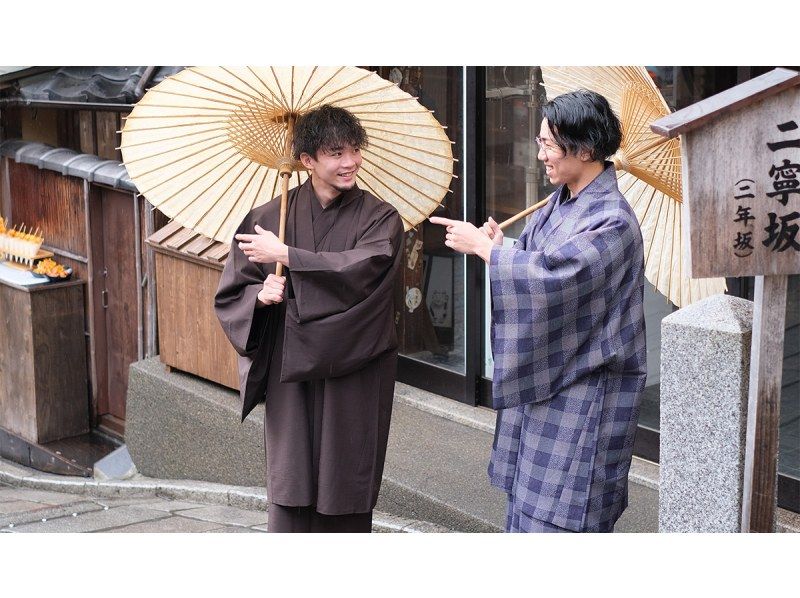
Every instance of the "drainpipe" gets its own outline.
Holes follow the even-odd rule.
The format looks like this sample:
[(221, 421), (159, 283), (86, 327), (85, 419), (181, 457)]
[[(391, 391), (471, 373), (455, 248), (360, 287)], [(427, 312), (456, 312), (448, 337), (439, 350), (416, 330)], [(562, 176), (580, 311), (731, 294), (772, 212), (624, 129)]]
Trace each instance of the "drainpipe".
[[(149, 244), (145, 246), (146, 258), (146, 275), (148, 298), (147, 338), (146, 357), (154, 357), (157, 353), (157, 288), (155, 260), (155, 252)], [(149, 238), (155, 231), (155, 227), (153, 210), (155, 209), (145, 198), (144, 203), (145, 220), (144, 224), (145, 230), (145, 238)]]
[(88, 264), (87, 300), (88, 322), (88, 334), (90, 359), (89, 368), (89, 377), (91, 392), (90, 422), (93, 428), (97, 425), (98, 404), (100, 393), (98, 386), (97, 357), (97, 343), (96, 332), (94, 324), (95, 320), (95, 265), (92, 259), (93, 253), (90, 190), (90, 181), (83, 179), (84, 222), (86, 237)]
[(144, 358), (144, 328), (143, 305), (143, 286), (148, 283), (142, 276), (142, 254), (141, 250), (142, 234), (142, 230), (140, 214), (140, 194), (134, 192), (133, 197), (134, 217), (135, 239), (134, 245), (137, 288), (137, 353), (139, 362)]

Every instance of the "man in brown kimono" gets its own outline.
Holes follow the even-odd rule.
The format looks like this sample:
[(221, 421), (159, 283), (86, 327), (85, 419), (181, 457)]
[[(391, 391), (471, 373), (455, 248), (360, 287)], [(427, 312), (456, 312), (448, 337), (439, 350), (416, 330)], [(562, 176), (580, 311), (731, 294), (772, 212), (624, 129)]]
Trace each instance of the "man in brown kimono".
[[(215, 309), (224, 331), (239, 354), (243, 420), (257, 402), (265, 399), (265, 428), (270, 532), (369, 532), (381, 481), (390, 424), (397, 356), (393, 286), (400, 263), (403, 227), (396, 209), (356, 186), (356, 174), (362, 161), (360, 150), (367, 142), (366, 133), (357, 119), (346, 110), (327, 105), (301, 116), (296, 123), (293, 153), (311, 175), (305, 183), (289, 193), (285, 244), (278, 240), (280, 202), (278, 198), (252, 210), (237, 229), (215, 299)], [(289, 269), (284, 277), (274, 275), (277, 261)]]

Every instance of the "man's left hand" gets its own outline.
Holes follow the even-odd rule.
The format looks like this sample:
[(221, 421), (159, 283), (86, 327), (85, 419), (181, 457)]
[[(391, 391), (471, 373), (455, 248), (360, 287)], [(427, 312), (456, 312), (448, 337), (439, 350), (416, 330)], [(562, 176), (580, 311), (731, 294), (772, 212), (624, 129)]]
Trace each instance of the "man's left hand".
[(281, 242), (276, 235), (256, 224), (255, 227), (255, 234), (238, 234), (234, 237), (238, 242), (239, 248), (251, 262), (264, 263), (271, 263), (278, 262), (288, 266), (288, 246)]

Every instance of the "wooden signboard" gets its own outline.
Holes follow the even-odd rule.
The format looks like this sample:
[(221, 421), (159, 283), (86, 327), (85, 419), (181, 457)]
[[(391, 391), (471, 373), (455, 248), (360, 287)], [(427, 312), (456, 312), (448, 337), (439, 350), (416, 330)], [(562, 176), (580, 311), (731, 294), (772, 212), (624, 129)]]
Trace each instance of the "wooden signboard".
[(688, 266), (691, 278), (751, 276), (800, 273), (800, 119), (800, 74), (786, 69), (776, 69), (771, 72), (656, 121), (652, 126), (653, 131), (672, 138), (682, 134), (683, 162), (683, 195), (686, 206), (684, 238), (689, 239)]
[(691, 278), (756, 276), (741, 526), (742, 531), (773, 532), (775, 520), (779, 416), (787, 285), (787, 275), (800, 273), (800, 73), (786, 69), (777, 69), (654, 122), (651, 130), (671, 138), (682, 135), (683, 163), (684, 235), (688, 243), (688, 268)]

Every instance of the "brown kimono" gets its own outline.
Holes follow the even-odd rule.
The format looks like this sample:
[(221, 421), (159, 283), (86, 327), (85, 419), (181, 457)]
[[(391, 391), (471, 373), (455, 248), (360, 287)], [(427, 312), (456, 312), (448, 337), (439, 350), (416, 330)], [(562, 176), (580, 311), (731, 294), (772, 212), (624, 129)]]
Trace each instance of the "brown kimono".
[[(268, 273), (274, 273), (276, 265), (251, 263), (233, 242), (214, 302), (222, 328), (239, 354), (242, 420), (266, 394), (265, 417), (267, 460), (267, 490), (270, 502), (288, 507), (312, 506), (321, 515), (340, 515), (369, 512), (374, 508), (380, 486), (388, 437), (396, 368), (397, 344), (394, 317), (394, 279), (400, 264), (403, 227), (396, 209), (357, 187), (343, 194), (323, 211), (309, 181), (289, 193), (286, 242), (290, 248), (285, 299), (278, 305), (256, 308), (256, 297)], [(255, 223), (278, 234), (280, 199), (276, 199), (251, 211), (236, 232), (253, 233)]]

